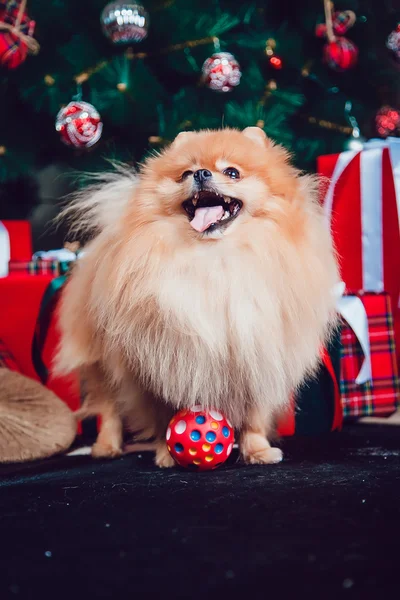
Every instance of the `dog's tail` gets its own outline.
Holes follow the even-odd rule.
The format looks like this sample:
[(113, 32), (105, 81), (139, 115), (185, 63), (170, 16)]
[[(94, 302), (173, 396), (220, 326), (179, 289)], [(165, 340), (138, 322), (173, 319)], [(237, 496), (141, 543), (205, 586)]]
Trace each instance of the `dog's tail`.
[(56, 225), (62, 222), (67, 224), (70, 236), (75, 236), (75, 240), (83, 236), (94, 237), (103, 230), (114, 225), (122, 215), (127, 205), (132, 199), (138, 179), (137, 173), (130, 166), (119, 163), (112, 163), (114, 169), (105, 173), (90, 175), (90, 184), (69, 196), (66, 200), (65, 205), (56, 219)]

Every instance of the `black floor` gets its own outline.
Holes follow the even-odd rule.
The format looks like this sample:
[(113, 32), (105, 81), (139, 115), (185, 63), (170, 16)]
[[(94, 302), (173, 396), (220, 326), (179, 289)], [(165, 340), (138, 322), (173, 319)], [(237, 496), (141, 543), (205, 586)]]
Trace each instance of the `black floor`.
[(0, 471), (0, 598), (42, 599), (119, 598), (249, 599), (253, 596), (269, 599), (304, 598), (375, 598), (380, 599), (400, 598), (400, 426), (358, 426), (324, 439), (291, 439), (283, 443), (287, 459), (276, 467), (248, 467), (232, 462), (215, 472), (198, 474), (181, 470), (160, 471), (153, 466), (151, 455), (129, 456), (110, 462), (94, 462), (88, 457), (62, 458), (33, 465), (3, 466)]

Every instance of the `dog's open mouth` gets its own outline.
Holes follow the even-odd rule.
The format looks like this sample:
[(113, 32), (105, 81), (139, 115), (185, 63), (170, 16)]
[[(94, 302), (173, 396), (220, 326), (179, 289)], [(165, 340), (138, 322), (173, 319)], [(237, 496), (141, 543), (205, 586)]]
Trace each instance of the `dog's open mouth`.
[(211, 191), (200, 191), (182, 204), (189, 217), (191, 226), (197, 231), (201, 233), (214, 230), (218, 228), (224, 228), (234, 220), (238, 215), (243, 205), (241, 201), (235, 198), (220, 195)]

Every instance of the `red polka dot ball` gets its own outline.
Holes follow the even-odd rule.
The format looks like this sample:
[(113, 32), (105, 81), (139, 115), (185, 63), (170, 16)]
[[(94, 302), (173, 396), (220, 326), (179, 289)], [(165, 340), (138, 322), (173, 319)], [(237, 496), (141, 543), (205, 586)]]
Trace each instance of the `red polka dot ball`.
[(225, 462), (231, 453), (234, 441), (234, 433), (230, 422), (219, 412), (213, 410), (206, 412), (196, 407), (192, 410), (181, 410), (170, 421), (166, 434), (166, 439), (169, 452), (176, 462), (181, 466), (198, 470), (213, 470)]

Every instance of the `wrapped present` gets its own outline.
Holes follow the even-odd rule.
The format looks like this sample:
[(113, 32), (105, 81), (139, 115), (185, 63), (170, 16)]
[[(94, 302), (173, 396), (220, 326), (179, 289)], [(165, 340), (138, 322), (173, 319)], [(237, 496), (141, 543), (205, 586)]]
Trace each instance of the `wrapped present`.
[[(399, 305), (400, 283), (400, 234), (399, 225), (400, 209), (400, 138), (389, 138), (385, 140), (372, 140), (366, 143), (362, 151), (347, 151), (339, 155), (321, 156), (318, 160), (318, 171), (331, 180), (324, 199), (324, 208), (327, 220), (330, 225), (334, 241), (340, 260), (341, 276), (348, 290), (356, 293), (360, 290), (378, 293), (385, 291), (390, 295), (396, 332), (400, 341), (400, 316)], [(397, 349), (400, 361), (400, 342)]]
[(70, 261), (49, 260), (35, 259), (37, 260), (25, 261), (9, 261), (9, 273), (24, 273), (30, 275), (52, 275), (55, 277), (65, 274), (70, 267)]
[(49, 274), (55, 277), (66, 274), (74, 261), (76, 260), (79, 255), (78, 248), (74, 251), (64, 247), (63, 249), (47, 251), (40, 251), (35, 253), (30, 261), (9, 261), (9, 273), (25, 273), (31, 275), (45, 275)]
[(28, 221), (0, 221), (0, 277), (5, 277), (8, 273), (10, 261), (29, 261), (32, 257), (32, 245), (31, 228)]
[[(11, 273), (6, 277), (0, 279), (0, 338), (10, 354), (14, 356), (21, 373), (36, 380), (40, 379), (37, 373), (32, 360), (32, 343), (39, 313), (45, 293), (49, 286), (55, 279), (53, 274), (43, 274), (33, 277), (24, 273)], [(80, 404), (80, 396), (79, 387), (74, 378), (55, 377), (50, 372), (46, 385), (73, 410), (77, 409)], [(55, 314), (50, 314), (46, 338), (42, 351), (42, 356), (46, 365), (50, 366), (59, 340)]]
[[(385, 293), (375, 294), (368, 293), (358, 296), (348, 296), (349, 301), (356, 300), (364, 306), (368, 321), (368, 327), (369, 347), (367, 348), (347, 322), (343, 322), (342, 339), (341, 377), (340, 384), (344, 418), (352, 419), (370, 415), (381, 416), (388, 416), (396, 410), (400, 402), (400, 394), (393, 327), (390, 296)], [(360, 377), (365, 356), (369, 351), (370, 377)]]

